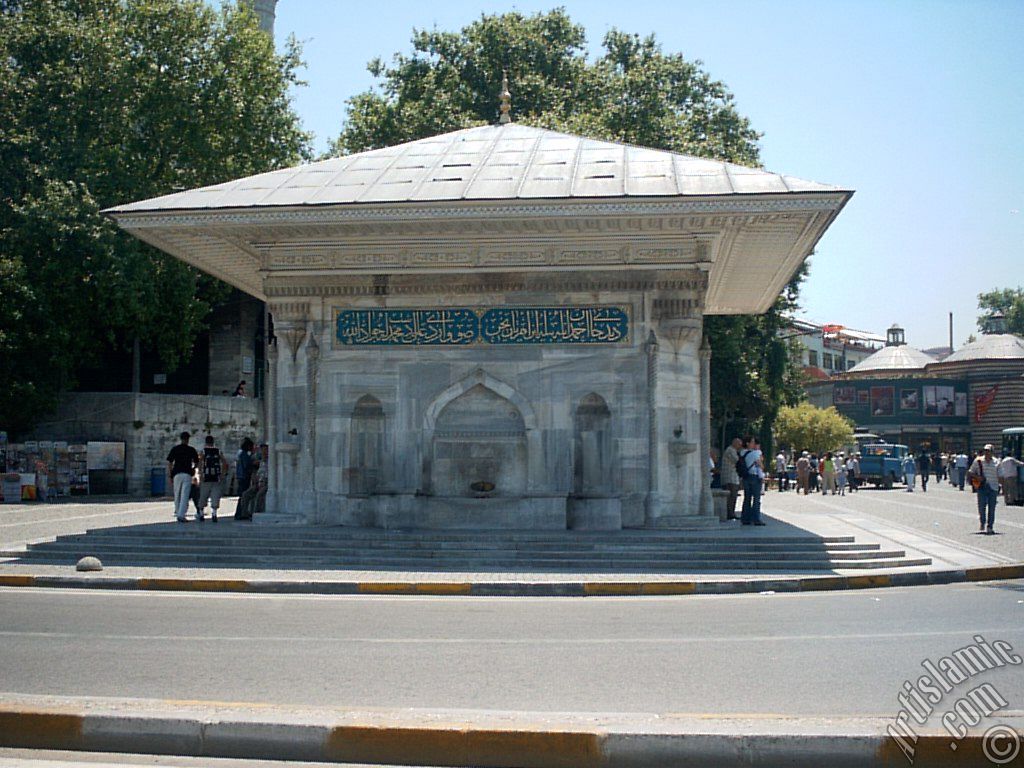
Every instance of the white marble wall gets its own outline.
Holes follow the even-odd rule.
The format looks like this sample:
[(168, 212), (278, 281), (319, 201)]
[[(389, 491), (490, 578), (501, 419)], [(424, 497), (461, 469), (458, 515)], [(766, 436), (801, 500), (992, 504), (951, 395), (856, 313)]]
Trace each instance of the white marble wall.
[[(649, 297), (642, 295), (534, 296), (513, 303), (529, 306), (608, 304), (631, 307), (630, 339), (615, 345), (530, 345), (447, 347), (344, 347), (334, 342), (333, 303), (324, 302), (303, 325), (307, 332), (293, 349), (280, 330), (276, 360), (274, 490), (270, 497), (278, 511), (295, 512), (320, 523), (388, 527), (637, 528), (681, 525), (699, 515), (706, 457), (699, 449), (701, 418), (699, 331), (682, 333), (649, 320)], [(597, 442), (577, 436), (576, 408), (591, 394), (601, 397), (609, 411), (599, 464), (607, 468), (604, 485), (582, 493), (574, 485), (575, 450)], [(465, 300), (441, 296), (422, 300), (422, 306), (468, 306)], [(408, 307), (411, 303), (397, 298), (384, 303), (348, 302), (345, 307)], [(379, 425), (365, 420), (377, 402), (383, 414), (383, 428), (367, 437)], [(495, 484), (491, 491), (470, 488), (474, 479)], [(367, 474), (374, 476), (374, 493), (367, 493)], [(302, 325), (279, 323), (279, 330)]]

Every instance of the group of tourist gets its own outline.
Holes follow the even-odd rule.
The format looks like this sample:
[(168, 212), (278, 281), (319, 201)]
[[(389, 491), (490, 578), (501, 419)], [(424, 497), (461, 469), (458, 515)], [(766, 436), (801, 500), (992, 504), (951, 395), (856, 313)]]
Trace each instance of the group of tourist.
[[(186, 431), (180, 434), (180, 443), (172, 448), (167, 457), (174, 501), (174, 512), (177, 522), (186, 522), (190, 499), (195, 507), (195, 520), (204, 522), (206, 506), (211, 505), (211, 522), (217, 522), (224, 482), (228, 477), (228, 463), (212, 435), (206, 436), (201, 454), (188, 444), (192, 436)], [(264, 511), (267, 486), (267, 460), (265, 443), (257, 450), (255, 444), (248, 436), (241, 443), (234, 462), (236, 489), (239, 498), (234, 517), (239, 520), (251, 520), (254, 513)]]
[[(857, 491), (860, 485), (861, 478), (859, 453), (852, 453), (848, 456), (843, 452), (835, 453), (826, 451), (821, 457), (804, 450), (795, 462), (797, 493), (803, 491), (804, 495), (818, 493), (844, 496), (848, 488), (852, 492)], [(776, 460), (785, 461), (785, 455), (780, 453)], [(786, 490), (785, 486), (780, 486), (780, 490)]]

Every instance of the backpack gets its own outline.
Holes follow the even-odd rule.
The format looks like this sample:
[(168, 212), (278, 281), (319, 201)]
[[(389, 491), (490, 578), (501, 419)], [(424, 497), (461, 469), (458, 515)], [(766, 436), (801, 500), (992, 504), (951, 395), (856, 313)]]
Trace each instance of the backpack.
[(208, 482), (219, 482), (221, 478), (221, 455), (219, 449), (214, 447), (205, 447), (203, 450), (203, 481)]
[(746, 457), (751, 451), (744, 451), (738, 455), (739, 457), (736, 463), (736, 471), (739, 478), (744, 479), (750, 475), (750, 470), (745, 460)]

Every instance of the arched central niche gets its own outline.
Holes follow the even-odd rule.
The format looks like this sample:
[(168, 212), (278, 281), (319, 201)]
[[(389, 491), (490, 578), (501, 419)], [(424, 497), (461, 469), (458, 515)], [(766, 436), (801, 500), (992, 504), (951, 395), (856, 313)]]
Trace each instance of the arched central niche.
[(481, 383), (477, 384), (447, 404), (438, 414), (433, 436), (430, 486), (436, 496), (473, 497), (479, 493), (472, 488), (474, 483), (491, 483), (494, 487), (492, 493), (497, 496), (519, 496), (525, 492), (527, 484), (527, 440), (523, 415), (512, 402)]

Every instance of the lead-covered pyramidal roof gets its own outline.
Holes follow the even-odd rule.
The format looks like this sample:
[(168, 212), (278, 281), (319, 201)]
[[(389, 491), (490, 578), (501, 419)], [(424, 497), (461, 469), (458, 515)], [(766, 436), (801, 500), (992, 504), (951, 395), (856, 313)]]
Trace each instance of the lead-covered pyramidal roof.
[(114, 207), (107, 213), (288, 206), (308, 206), (468, 200), (482, 200), (700, 196), (840, 192), (840, 188), (748, 167), (671, 152), (585, 138), (513, 123), (470, 128), (394, 146), (321, 161)]

